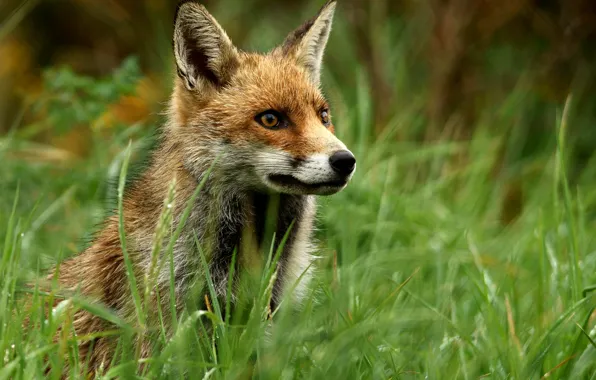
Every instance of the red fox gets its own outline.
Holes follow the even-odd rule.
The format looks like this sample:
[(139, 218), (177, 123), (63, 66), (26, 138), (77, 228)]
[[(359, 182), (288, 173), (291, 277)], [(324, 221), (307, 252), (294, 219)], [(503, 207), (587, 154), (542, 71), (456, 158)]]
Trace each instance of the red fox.
[[(315, 210), (315, 195), (331, 195), (345, 188), (356, 169), (356, 158), (335, 135), (329, 106), (319, 88), (323, 53), (330, 33), (336, 1), (328, 1), (316, 16), (291, 33), (280, 46), (265, 54), (247, 53), (236, 48), (222, 28), (203, 6), (193, 1), (183, 1), (178, 7), (175, 18), (173, 45), (177, 74), (161, 141), (143, 175), (126, 190), (123, 201), (123, 214), (127, 251), (139, 285), (150, 269), (156, 230), (164, 204), (173, 185), (172, 220), (175, 229), (187, 203), (200, 182), (206, 180), (173, 247), (173, 271), (168, 264), (159, 268), (151, 301), (168, 311), (170, 303), (170, 284), (172, 272), (177, 307), (181, 308), (191, 287), (204, 272), (196, 240), (209, 246), (209, 269), (217, 295), (225, 297), (228, 287), (229, 270), (234, 252), (237, 256), (237, 272), (244, 270), (264, 243), (265, 225), (269, 222), (268, 205), (275, 200), (277, 207), (274, 232), (278, 239), (289, 231), (278, 264), (272, 299), (273, 307), (278, 306), (282, 294), (292, 287), (300, 297), (300, 290), (307, 278), (312, 259), (311, 235)], [(100, 301), (126, 320), (135, 321), (135, 307), (131, 293), (119, 232), (118, 215), (108, 219), (88, 249), (62, 264), (54, 275), (63, 289), (75, 290)], [(114, 340), (100, 338), (80, 344), (78, 352), (90, 371), (109, 366), (115, 346)], [(73, 327), (78, 336), (109, 329), (109, 323), (86, 311), (80, 310), (74, 314)], [(143, 354), (148, 355), (149, 347), (143, 347)]]

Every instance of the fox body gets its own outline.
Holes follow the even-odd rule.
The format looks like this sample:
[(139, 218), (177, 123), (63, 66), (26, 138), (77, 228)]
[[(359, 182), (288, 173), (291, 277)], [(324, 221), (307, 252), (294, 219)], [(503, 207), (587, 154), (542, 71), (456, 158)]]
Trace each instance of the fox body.
[[(139, 285), (151, 270), (156, 231), (166, 198), (170, 195), (173, 230), (177, 226), (189, 200), (200, 182), (206, 180), (173, 249), (175, 304), (180, 308), (193, 284), (204, 274), (196, 242), (206, 245), (209, 269), (218, 295), (224, 297), (228, 288), (229, 271), (233, 254), (237, 250), (237, 273), (249, 267), (265, 241), (266, 224), (271, 221), (270, 206), (274, 202), (273, 229), (278, 240), (288, 233), (278, 265), (272, 303), (277, 307), (281, 295), (289, 288), (295, 289), (294, 298), (300, 297), (300, 289), (308, 279), (312, 258), (311, 234), (315, 212), (315, 196), (335, 194), (346, 186), (355, 169), (355, 159), (343, 143), (335, 137), (329, 107), (319, 88), (322, 55), (330, 32), (335, 1), (329, 1), (317, 15), (289, 35), (283, 44), (266, 54), (247, 53), (236, 48), (221, 27), (204, 7), (193, 1), (185, 1), (179, 5), (175, 21), (173, 43), (177, 74), (161, 141), (143, 175), (127, 189), (123, 201), (123, 213), (128, 253)], [(60, 286), (93, 297), (114, 310), (125, 320), (135, 321), (135, 311), (118, 231), (118, 216), (109, 218), (88, 249), (62, 264), (49, 278), (57, 277)], [(115, 345), (113, 340), (98, 338), (92, 343), (82, 342), (78, 352), (91, 371), (109, 365)], [(157, 271), (151, 302), (160, 303), (163, 310), (169, 310), (171, 273), (169, 265), (161, 265)], [(72, 326), (79, 336), (110, 328), (108, 323), (85, 311), (80, 310), (75, 313)], [(149, 347), (143, 346), (143, 354), (149, 354)], [(164, 312), (166, 326), (172, 325)]]

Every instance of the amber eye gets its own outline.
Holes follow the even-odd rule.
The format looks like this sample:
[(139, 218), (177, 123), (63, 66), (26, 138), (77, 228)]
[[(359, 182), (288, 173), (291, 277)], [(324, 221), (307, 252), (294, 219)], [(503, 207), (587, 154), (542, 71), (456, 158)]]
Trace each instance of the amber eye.
[(325, 110), (321, 111), (320, 115), (322, 123), (326, 126), (329, 126), (330, 124), (330, 117), (329, 112), (328, 110)]
[(276, 126), (279, 122), (278, 118), (276, 115), (269, 113), (262, 115), (260, 119), (261, 123), (266, 127), (271, 128)]
[(276, 111), (271, 110), (261, 113), (254, 119), (265, 128), (274, 129), (280, 127), (281, 121), (281, 117)]

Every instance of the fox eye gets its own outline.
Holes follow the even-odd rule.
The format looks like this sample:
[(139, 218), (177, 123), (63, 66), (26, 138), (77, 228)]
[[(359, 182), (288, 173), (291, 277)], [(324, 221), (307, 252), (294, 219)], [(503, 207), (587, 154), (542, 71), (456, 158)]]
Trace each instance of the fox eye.
[(277, 112), (272, 110), (268, 110), (256, 116), (255, 120), (264, 127), (270, 129), (276, 129), (282, 127), (282, 117)]
[(329, 112), (326, 108), (324, 111), (323, 109), (320, 113), (321, 120), (324, 126), (326, 126), (326, 127), (330, 125), (330, 117)]

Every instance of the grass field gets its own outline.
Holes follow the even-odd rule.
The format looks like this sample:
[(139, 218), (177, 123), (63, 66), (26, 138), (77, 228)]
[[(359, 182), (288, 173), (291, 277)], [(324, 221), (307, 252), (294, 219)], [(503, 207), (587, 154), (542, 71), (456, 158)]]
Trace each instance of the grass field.
[[(142, 162), (159, 122), (157, 117), (146, 123), (107, 130), (93, 129), (85, 134), (90, 151), (81, 159), (38, 139), (40, 125), (16, 119), (10, 133), (0, 137), (0, 371), (0, 379), (42, 378), (48, 361), (58, 369), (48, 375), (59, 379), (62, 360), (70, 361), (72, 371), (78, 371), (75, 338), (65, 336), (56, 343), (52, 339), (59, 324), (68, 322), (68, 302), (115, 322), (121, 329), (107, 333), (121, 336), (117, 358), (104, 378), (204, 378), (431, 379), (596, 379), (595, 295), (589, 288), (596, 283), (596, 251), (594, 207), (596, 203), (595, 162), (588, 159), (580, 169), (573, 159), (573, 122), (581, 122), (576, 99), (570, 95), (565, 106), (552, 105), (539, 110), (546, 125), (542, 135), (534, 136), (525, 125), (527, 111), (535, 105), (524, 89), (515, 89), (503, 100), (481, 110), (470, 140), (420, 142), (410, 131), (423, 129), (427, 120), (422, 116), (426, 98), (409, 72), (414, 69), (397, 65), (393, 86), (403, 95), (380, 133), (375, 121), (369, 87), (358, 64), (340, 66), (353, 61), (347, 41), (334, 35), (330, 41), (324, 86), (332, 105), (338, 134), (359, 160), (354, 181), (340, 194), (320, 199), (317, 237), (319, 241), (318, 271), (303, 307), (279, 309), (272, 324), (263, 316), (272, 272), (264, 273), (255, 293), (246, 297), (249, 313), (238, 317), (228, 315), (229, 305), (212, 305), (211, 310), (189, 310), (181, 319), (171, 340), (159, 329), (141, 332), (154, 337), (155, 351), (142, 371), (137, 370), (134, 342), (131, 338), (135, 328), (102, 306), (81, 298), (63, 301), (46, 320), (39, 307), (28, 313), (18, 301), (27, 291), (24, 284), (42, 274), (48, 267), (81, 250), (106, 214), (117, 209), (117, 189), (135, 165)], [(134, 61), (127, 61), (115, 76), (103, 80), (87, 79), (61, 71), (48, 74), (45, 91), (58, 101), (47, 106), (55, 124), (70, 128), (92, 120), (112, 101), (136, 88), (127, 80), (141, 75)], [(398, 46), (386, 59), (396, 63), (409, 46), (407, 27), (394, 43)], [(541, 139), (531, 154), (520, 155), (520, 140)], [(275, 32), (252, 36), (254, 46), (267, 46)], [(346, 22), (340, 18), (334, 34), (341, 34)], [(77, 102), (82, 88), (89, 92), (88, 100)], [(21, 323), (28, 316), (34, 325), (24, 330)], [(346, 84), (341, 78), (351, 72), (354, 80)], [(123, 171), (129, 152), (131, 169)], [(511, 208), (518, 210), (512, 218), (505, 216)]]

